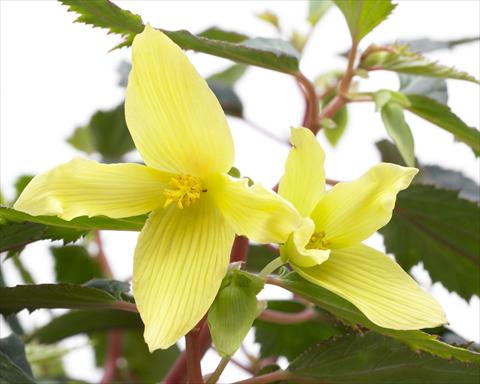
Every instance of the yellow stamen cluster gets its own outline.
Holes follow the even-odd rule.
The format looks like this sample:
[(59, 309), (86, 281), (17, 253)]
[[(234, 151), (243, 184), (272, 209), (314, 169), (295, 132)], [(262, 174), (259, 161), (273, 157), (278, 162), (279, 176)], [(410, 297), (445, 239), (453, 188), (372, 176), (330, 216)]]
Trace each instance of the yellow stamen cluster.
[(188, 207), (198, 200), (202, 191), (202, 186), (200, 180), (193, 176), (187, 174), (185, 175), (178, 175), (171, 178), (169, 182), (169, 188), (164, 190), (164, 195), (166, 199), (164, 206), (165, 208), (173, 202), (176, 202), (177, 207), (181, 209)]
[(330, 242), (325, 240), (324, 241), (325, 236), (325, 232), (323, 231), (319, 231), (321, 232), (317, 232), (313, 233), (310, 239), (308, 244), (306, 246), (307, 249), (329, 249)]

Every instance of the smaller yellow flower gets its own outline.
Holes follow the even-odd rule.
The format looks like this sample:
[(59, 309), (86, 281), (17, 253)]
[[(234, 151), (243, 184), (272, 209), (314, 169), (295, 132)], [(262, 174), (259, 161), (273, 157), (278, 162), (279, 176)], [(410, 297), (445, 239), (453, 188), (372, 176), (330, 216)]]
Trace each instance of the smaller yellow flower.
[(418, 170), (385, 163), (374, 166), (356, 181), (339, 183), (326, 192), (323, 166), (324, 153), (314, 135), (306, 128), (293, 128), (291, 135), (291, 149), (285, 167), (285, 173), (279, 184), (279, 194), (294, 204), (304, 218), (300, 227), (293, 232), (285, 245), (281, 246), (281, 256), (284, 262), (288, 260), (294, 270), (306, 279), (333, 292), (351, 302), (373, 322), (382, 327), (401, 330), (417, 329), (434, 327), (447, 323), (442, 308), (431, 295), (423, 291), (413, 279), (396, 263), (388, 256), (361, 243), (390, 221), (398, 192), (408, 187)]

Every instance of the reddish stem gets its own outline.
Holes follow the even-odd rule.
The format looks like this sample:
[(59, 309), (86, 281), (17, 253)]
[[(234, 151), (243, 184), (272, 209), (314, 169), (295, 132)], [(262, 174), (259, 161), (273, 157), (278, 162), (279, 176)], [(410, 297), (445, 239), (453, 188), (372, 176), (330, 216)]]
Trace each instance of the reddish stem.
[(203, 380), (201, 368), (200, 341), (200, 331), (204, 323), (205, 319), (202, 319), (197, 326), (193, 329), (185, 336), (186, 340), (186, 349), (187, 375), (189, 384), (203, 384)]
[(112, 279), (113, 275), (113, 274), (103, 248), (103, 243), (101, 238), (100, 231), (99, 232), (98, 230), (94, 232), (95, 236), (95, 242), (97, 246), (97, 259), (100, 265), (101, 270), (104, 277)]
[(238, 381), (232, 384), (264, 384), (279, 381), (288, 379), (289, 375), (288, 372), (282, 370), (278, 370), (273, 372), (259, 376), (254, 377), (244, 380)]
[(306, 104), (306, 108), (303, 123), (304, 127), (308, 128), (314, 132), (317, 132), (319, 128), (318, 123), (318, 116), (319, 112), (318, 97), (316, 93), (315, 87), (313, 83), (300, 72), (294, 75), (302, 90), (305, 100)]
[(104, 367), (104, 374), (100, 384), (110, 384), (114, 378), (116, 373), (117, 367), (117, 361), (120, 356), (121, 350), (121, 344), (122, 332), (119, 330), (113, 330), (108, 333), (108, 344), (107, 355)]

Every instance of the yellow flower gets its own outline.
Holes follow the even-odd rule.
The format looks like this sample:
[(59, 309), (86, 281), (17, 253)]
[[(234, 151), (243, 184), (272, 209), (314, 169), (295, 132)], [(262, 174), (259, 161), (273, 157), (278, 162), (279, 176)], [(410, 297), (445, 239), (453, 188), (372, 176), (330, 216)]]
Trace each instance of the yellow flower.
[(169, 347), (185, 334), (203, 317), (214, 299), (228, 266), (230, 251), (235, 234), (244, 235), (258, 242), (284, 242), (302, 219), (292, 205), (271, 191), (258, 185), (249, 187), (246, 179), (236, 180), (227, 175), (234, 158), (233, 142), (224, 114), (216, 98), (180, 48), (162, 33), (148, 27), (134, 39), (132, 58), (133, 66), (129, 78), (125, 107), (127, 124), (136, 146), (147, 166), (132, 164), (100, 164), (93, 161), (77, 158), (34, 178), (16, 202), (13, 208), (35, 215), (55, 215), (68, 220), (80, 216), (104, 215), (115, 218), (151, 213), (139, 237), (135, 253), (133, 287), (136, 303), (145, 326), (145, 338), (150, 350)]
[(314, 135), (305, 128), (292, 129), (291, 142), (293, 146), (286, 162), (284, 175), (279, 184), (279, 194), (293, 203), (304, 218), (302, 223), (281, 249), (282, 260), (289, 262), (295, 271), (311, 282), (325, 288), (350, 301), (373, 322), (381, 327), (404, 330), (432, 327), (447, 323), (440, 305), (388, 256), (361, 243), (390, 220), (398, 192), (408, 187), (418, 170), (385, 163), (374, 166), (356, 181), (339, 183), (326, 192), (323, 166), (324, 153)]

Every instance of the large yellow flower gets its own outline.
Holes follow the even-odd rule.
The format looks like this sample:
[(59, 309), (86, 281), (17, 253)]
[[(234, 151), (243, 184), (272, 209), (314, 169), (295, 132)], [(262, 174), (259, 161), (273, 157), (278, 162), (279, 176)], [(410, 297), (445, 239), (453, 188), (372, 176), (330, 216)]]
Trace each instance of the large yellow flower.
[(227, 175), (234, 158), (233, 142), (224, 114), (216, 98), (180, 48), (162, 33), (146, 26), (146, 30), (134, 39), (132, 56), (133, 66), (129, 78), (125, 107), (127, 124), (134, 141), (146, 164), (120, 164), (106, 165), (78, 158), (34, 178), (16, 202), (13, 208), (35, 215), (56, 215), (68, 220), (83, 215), (91, 216), (102, 215), (117, 218), (152, 212), (139, 237), (135, 253), (133, 288), (137, 306), (145, 325), (145, 338), (151, 350), (169, 347), (194, 326), (206, 312), (214, 299), (228, 265), (230, 251), (235, 233), (246, 236), (259, 242), (284, 242), (300, 222), (300, 217), (292, 205), (272, 192), (258, 185), (248, 186), (247, 180), (234, 180)]
[(390, 221), (398, 192), (408, 187), (418, 170), (385, 163), (374, 166), (356, 181), (339, 183), (326, 192), (323, 166), (324, 153), (314, 135), (305, 128), (292, 129), (291, 142), (293, 146), (286, 163), (285, 173), (279, 184), (279, 194), (293, 203), (304, 218), (302, 223), (281, 249), (282, 260), (289, 262), (295, 271), (306, 279), (339, 295), (351, 302), (373, 322), (383, 327), (401, 330), (417, 329), (438, 326), (446, 322), (443, 311), (437, 302), (428, 294), (388, 256), (360, 243)]

